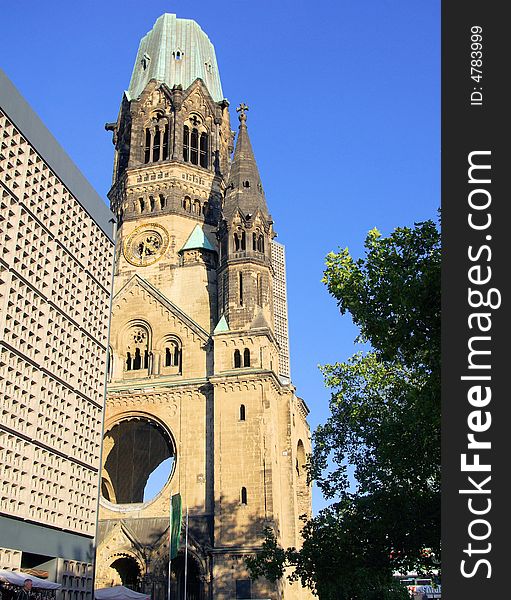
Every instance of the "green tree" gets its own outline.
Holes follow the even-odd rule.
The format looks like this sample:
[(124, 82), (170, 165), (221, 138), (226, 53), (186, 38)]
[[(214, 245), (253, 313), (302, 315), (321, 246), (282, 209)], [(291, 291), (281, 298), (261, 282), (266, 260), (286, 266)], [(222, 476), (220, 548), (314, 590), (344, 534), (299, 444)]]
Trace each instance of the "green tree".
[[(301, 550), (279, 548), (273, 533), (268, 529), (262, 552), (247, 562), (253, 577), (264, 576), (274, 580), (288, 572), (316, 591), (322, 600), (377, 600), (406, 597), (393, 580), (393, 571), (416, 570), (426, 572), (438, 564), (440, 549), (440, 236), (434, 221), (427, 221), (410, 228), (399, 228), (384, 239), (377, 230), (370, 231), (365, 242), (365, 258), (354, 259), (347, 249), (327, 255), (324, 281), (343, 314), (349, 312), (360, 332), (359, 341), (367, 343), (371, 350), (355, 354), (346, 362), (322, 367), (326, 383), (332, 390), (329, 419), (313, 435), (313, 452), (309, 462), (309, 475), (333, 504), (305, 523)], [(350, 485), (348, 465), (352, 468), (356, 482), (355, 489)]]

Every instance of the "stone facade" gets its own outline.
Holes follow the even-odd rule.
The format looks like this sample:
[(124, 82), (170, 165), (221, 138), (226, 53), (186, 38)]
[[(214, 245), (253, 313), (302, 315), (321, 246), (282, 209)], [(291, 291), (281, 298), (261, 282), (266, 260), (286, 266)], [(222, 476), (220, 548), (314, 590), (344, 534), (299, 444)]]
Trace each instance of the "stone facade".
[(96, 530), (103, 414), (105, 391), (111, 283), (114, 257), (113, 216), (3, 73), (0, 70), (0, 402), (2, 409), (0, 417), (0, 568), (18, 569), (38, 567), (59, 578), (59, 560), (87, 565), (87, 585), (80, 586), (81, 599), (91, 598), (93, 542)]
[[(213, 99), (202, 79), (196, 78), (185, 90), (178, 80), (149, 79), (139, 97), (124, 96), (117, 122), (106, 125), (113, 133), (115, 155), (111, 205), (119, 220), (110, 339), (109, 380), (105, 426), (96, 587), (122, 583), (151, 593), (154, 600), (163, 600), (167, 595), (169, 506), (171, 495), (179, 492), (189, 512), (188, 561), (188, 597), (193, 599), (270, 598), (309, 598), (309, 592), (284, 581), (275, 586), (264, 580), (250, 582), (243, 560), (261, 547), (264, 526), (274, 527), (283, 546), (300, 546), (300, 515), (311, 511), (311, 497), (303, 467), (310, 448), (310, 433), (306, 420), (308, 409), (289, 382), (285, 277), (282, 252), (273, 259), (273, 227), (247, 131), (245, 106), (239, 108), (240, 125), (234, 153), (227, 101)], [(186, 24), (177, 18), (175, 28), (164, 29), (162, 16), (142, 44), (157, 53), (152, 34), (166, 47), (166, 60), (203, 62), (200, 52), (206, 43), (183, 51), (175, 44)], [(184, 547), (172, 563), (171, 591), (183, 593)], [(152, 472), (166, 463), (168, 469), (158, 493), (150, 499), (143, 492)], [(145, 51), (138, 56), (132, 81), (142, 80), (138, 73), (154, 58)], [(173, 66), (162, 73), (177, 73)], [(275, 310), (276, 289), (280, 304)]]

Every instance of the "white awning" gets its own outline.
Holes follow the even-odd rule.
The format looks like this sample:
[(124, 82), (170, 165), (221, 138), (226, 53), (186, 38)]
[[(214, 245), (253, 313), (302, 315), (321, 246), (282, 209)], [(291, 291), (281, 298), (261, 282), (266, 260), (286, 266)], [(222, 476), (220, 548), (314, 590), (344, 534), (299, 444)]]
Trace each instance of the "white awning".
[(25, 580), (30, 579), (34, 588), (43, 589), (51, 589), (56, 590), (62, 588), (61, 584), (39, 578), (24, 572), (17, 572), (6, 570), (0, 570), (0, 580), (6, 581), (14, 585), (23, 586)]
[(96, 600), (150, 600), (150, 596), (146, 594), (136, 592), (124, 586), (114, 586), (108, 588), (96, 589), (94, 595)]

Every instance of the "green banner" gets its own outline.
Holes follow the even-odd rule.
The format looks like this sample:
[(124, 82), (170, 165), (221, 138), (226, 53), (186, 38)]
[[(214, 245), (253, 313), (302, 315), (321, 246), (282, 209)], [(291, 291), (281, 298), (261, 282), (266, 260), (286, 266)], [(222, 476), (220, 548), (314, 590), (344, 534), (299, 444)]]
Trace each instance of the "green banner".
[(171, 521), (170, 544), (170, 560), (171, 560), (177, 557), (180, 544), (180, 537), (182, 521), (182, 503), (180, 494), (174, 494), (171, 499)]

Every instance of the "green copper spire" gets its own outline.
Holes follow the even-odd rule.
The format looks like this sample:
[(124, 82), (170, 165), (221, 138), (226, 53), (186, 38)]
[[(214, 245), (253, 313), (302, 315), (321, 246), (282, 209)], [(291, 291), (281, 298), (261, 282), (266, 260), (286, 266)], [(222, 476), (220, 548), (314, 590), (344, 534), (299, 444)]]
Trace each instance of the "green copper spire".
[(214, 47), (207, 36), (195, 21), (187, 19), (178, 19), (175, 14), (166, 13), (158, 18), (154, 26), (141, 40), (129, 87), (127, 94), (129, 99), (138, 98), (151, 78), (165, 83), (171, 88), (175, 85), (180, 85), (185, 89), (198, 78), (202, 79), (214, 101), (221, 101), (223, 96)]
[(205, 249), (211, 251), (216, 251), (204, 232), (198, 224), (197, 224), (187, 240), (184, 245), (179, 252), (183, 252), (184, 250), (199, 249)]
[(222, 315), (222, 316), (214, 330), (213, 334), (224, 333), (230, 331), (225, 315)]

